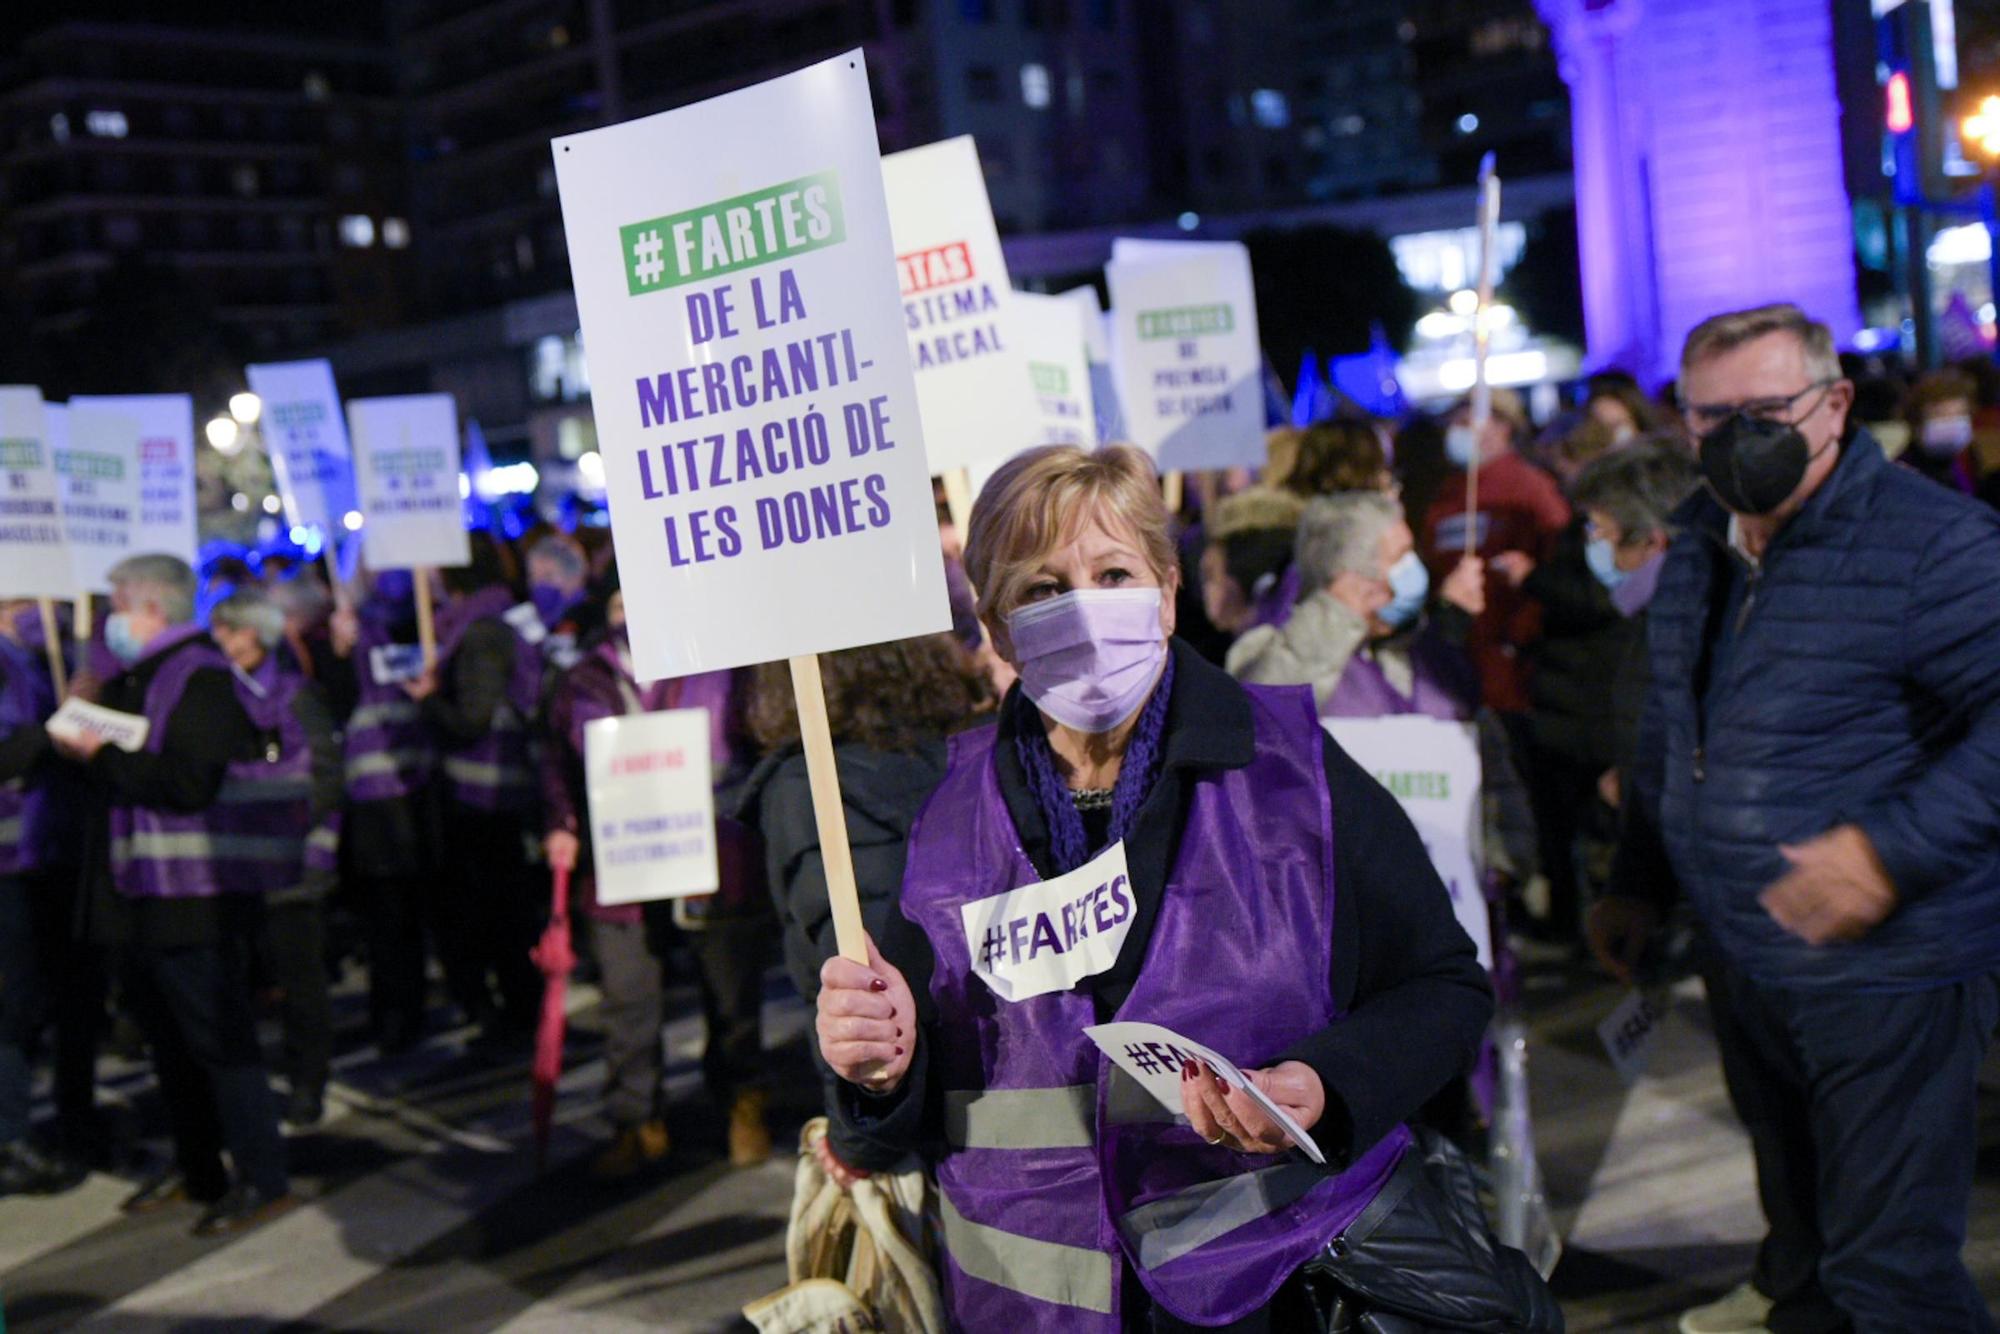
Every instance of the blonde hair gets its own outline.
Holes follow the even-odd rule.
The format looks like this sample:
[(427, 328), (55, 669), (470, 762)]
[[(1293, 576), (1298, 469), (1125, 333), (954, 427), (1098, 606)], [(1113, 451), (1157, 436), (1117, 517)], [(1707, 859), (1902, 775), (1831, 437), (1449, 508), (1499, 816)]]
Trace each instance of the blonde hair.
[(1793, 303), (1779, 303), (1713, 316), (1700, 323), (1687, 335), (1681, 359), (1682, 377), (1696, 364), (1773, 333), (1788, 333), (1797, 339), (1802, 347), (1806, 372), (1814, 382), (1834, 382), (1844, 378), (1829, 326), (1810, 317)]
[(1222, 541), (1239, 533), (1264, 529), (1295, 530), (1306, 502), (1292, 493), (1267, 486), (1256, 486), (1224, 498), (1216, 503), (1205, 517), (1204, 536), (1210, 542)]
[(1018, 606), (1022, 590), (1051, 552), (1066, 543), (1093, 517), (1112, 529), (1125, 529), (1162, 587), (1171, 589), (1178, 582), (1178, 567), (1158, 478), (1150, 457), (1132, 445), (1116, 444), (1089, 453), (1073, 446), (1050, 446), (1029, 450), (1008, 460), (989, 479), (971, 510), (964, 552), (965, 572), (975, 588), (981, 617), (1002, 617)]

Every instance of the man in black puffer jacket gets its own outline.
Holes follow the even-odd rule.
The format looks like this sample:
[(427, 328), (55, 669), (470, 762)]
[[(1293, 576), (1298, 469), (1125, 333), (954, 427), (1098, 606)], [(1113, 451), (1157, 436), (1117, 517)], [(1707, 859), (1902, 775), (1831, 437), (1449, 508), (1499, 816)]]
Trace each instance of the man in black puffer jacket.
[(1670, 866), (1714, 945), (1708, 981), (1726, 1082), (1753, 1141), (1768, 1232), (1753, 1285), (1683, 1319), (1690, 1330), (1993, 1330), (1993, 1322), (1961, 1261), (1975, 1152), (1976, 1073), (2000, 1011), (2000, 554), (2000, 515), (1886, 462), (1875, 440), (1847, 422), (1854, 387), (1842, 377), (1828, 330), (1789, 305), (1712, 318), (1688, 336), (1681, 384), (1707, 487), (1680, 510), (1648, 624), (1653, 673), (1616, 889), (1593, 916), (1592, 939), (1608, 962), (1629, 976), (1658, 910), (1644, 895)]

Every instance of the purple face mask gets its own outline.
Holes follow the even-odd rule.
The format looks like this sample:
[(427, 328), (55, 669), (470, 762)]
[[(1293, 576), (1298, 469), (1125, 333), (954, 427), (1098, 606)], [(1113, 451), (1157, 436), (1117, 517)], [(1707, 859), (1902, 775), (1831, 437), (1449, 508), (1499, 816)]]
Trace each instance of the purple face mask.
[(1617, 587), (1609, 590), (1610, 600), (1623, 616), (1631, 618), (1642, 612), (1653, 598), (1664, 561), (1664, 552), (1657, 552), (1636, 570), (1630, 571)]
[(1154, 588), (1075, 591), (1021, 607), (1008, 616), (1007, 625), (1023, 690), (1046, 715), (1067, 726), (1088, 733), (1108, 732), (1139, 709), (1159, 676), (1167, 648), (1161, 625), (1161, 590)]

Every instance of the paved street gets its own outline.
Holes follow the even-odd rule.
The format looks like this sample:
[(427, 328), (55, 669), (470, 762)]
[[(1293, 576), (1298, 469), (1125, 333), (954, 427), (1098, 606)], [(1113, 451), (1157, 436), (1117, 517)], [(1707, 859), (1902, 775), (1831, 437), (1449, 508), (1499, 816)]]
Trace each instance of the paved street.
[[(8, 1332), (65, 1330), (704, 1331), (737, 1328), (739, 1306), (780, 1283), (791, 1166), (782, 1160), (741, 1174), (722, 1161), (720, 1117), (699, 1094), (699, 1026), (683, 993), (669, 1031), (675, 1148), (668, 1170), (638, 1185), (605, 1188), (588, 1181), (583, 1165), (605, 1127), (595, 1114), (597, 1040), (590, 1030), (594, 991), (575, 987), (575, 1028), (547, 1173), (534, 1176), (528, 1142), (525, 1053), (478, 1054), (447, 1033), (408, 1057), (386, 1062), (358, 1043), (359, 995), (343, 994), (342, 1016), (358, 1030), (340, 1061), (328, 1123), (292, 1142), (295, 1173), (310, 1204), (260, 1231), (223, 1243), (188, 1238), (193, 1209), (128, 1220), (115, 1210), (132, 1181), (104, 1174), (59, 1200), (0, 1200), (0, 1292)], [(1537, 1016), (1531, 1067), (1541, 1159), (1568, 1248), (1556, 1279), (1574, 1330), (1669, 1330), (1680, 1307), (1726, 1288), (1742, 1273), (1759, 1228), (1746, 1143), (1725, 1106), (1695, 985), (1682, 985), (1645, 1079), (1628, 1091), (1614, 1075), (1592, 1032), (1616, 995), (1583, 972), (1556, 968), (1532, 974)], [(782, 1144), (811, 1108), (800, 1038), (807, 1013), (774, 976), (766, 1022), (781, 1083), (776, 1108)], [(1982, 1122), (1982, 1176), (1970, 1255), (1990, 1299), (2000, 1300), (2000, 1094)], [(143, 1066), (106, 1061), (110, 1092), (128, 1113), (150, 1120), (151, 1087)]]

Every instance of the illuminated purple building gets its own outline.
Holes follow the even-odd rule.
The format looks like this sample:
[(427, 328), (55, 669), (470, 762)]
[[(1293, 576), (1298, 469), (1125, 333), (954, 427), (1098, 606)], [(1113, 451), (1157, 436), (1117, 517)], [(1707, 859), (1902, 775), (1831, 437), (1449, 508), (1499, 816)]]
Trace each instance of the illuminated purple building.
[(1620, 366), (1657, 381), (1675, 375), (1685, 333), (1708, 314), (1788, 299), (1829, 323), (1843, 344), (1860, 328), (1850, 202), (1845, 183), (1831, 7), (1823, 0), (1536, 0), (1555, 38), (1563, 76), (1571, 91), (1579, 238), (1590, 367)]

